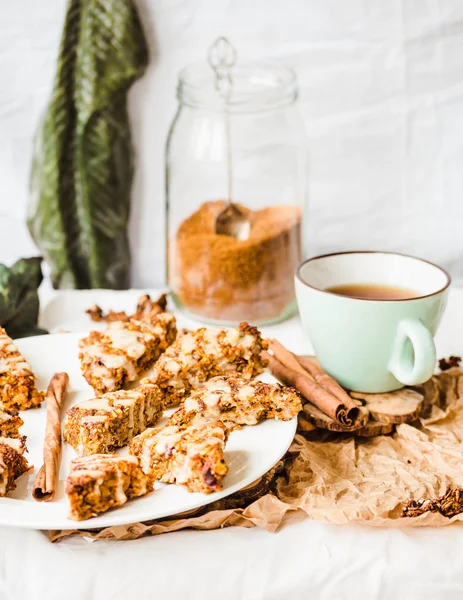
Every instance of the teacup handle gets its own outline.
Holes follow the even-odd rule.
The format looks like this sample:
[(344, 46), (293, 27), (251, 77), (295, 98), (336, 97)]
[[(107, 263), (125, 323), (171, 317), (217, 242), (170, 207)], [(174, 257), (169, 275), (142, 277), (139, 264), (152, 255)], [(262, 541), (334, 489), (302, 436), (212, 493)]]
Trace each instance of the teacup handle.
[[(436, 350), (432, 334), (418, 319), (407, 318), (400, 321), (396, 339), (394, 343), (393, 352), (389, 365), (389, 370), (398, 381), (406, 385), (414, 385), (423, 383), (431, 377), (434, 371), (436, 363)], [(413, 347), (414, 358), (408, 355), (405, 351), (405, 344), (408, 339)]]

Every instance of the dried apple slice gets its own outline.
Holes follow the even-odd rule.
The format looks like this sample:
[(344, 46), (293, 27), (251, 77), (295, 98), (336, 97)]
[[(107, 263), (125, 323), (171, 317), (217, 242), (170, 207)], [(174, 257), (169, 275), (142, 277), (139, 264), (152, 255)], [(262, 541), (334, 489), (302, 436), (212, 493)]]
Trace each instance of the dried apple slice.
[(415, 420), (419, 417), (423, 404), (424, 396), (417, 391), (407, 388), (388, 393), (372, 394), (367, 394), (356, 392), (351, 392), (351, 397), (365, 401), (365, 406), (368, 410), (373, 420), (385, 424), (394, 424), (409, 423)]

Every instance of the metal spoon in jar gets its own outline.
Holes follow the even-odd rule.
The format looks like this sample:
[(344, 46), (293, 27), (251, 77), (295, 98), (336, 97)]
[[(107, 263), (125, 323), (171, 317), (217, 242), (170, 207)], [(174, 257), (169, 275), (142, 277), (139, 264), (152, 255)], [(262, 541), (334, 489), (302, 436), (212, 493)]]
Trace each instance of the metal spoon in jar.
[(220, 37), (214, 43), (209, 51), (208, 60), (216, 76), (216, 87), (224, 101), (225, 135), (227, 166), (227, 172), (228, 196), (227, 205), (219, 214), (216, 219), (215, 229), (216, 233), (230, 236), (240, 240), (248, 239), (251, 227), (251, 223), (247, 216), (232, 200), (232, 163), (229, 102), (232, 92), (233, 82), (231, 72), (236, 60), (236, 52), (226, 37)]

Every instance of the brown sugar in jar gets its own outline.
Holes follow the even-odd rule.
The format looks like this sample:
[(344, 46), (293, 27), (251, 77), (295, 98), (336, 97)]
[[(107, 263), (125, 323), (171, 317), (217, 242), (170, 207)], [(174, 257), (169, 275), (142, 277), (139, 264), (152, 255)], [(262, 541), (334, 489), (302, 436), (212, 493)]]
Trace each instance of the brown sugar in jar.
[(295, 311), (294, 271), (301, 258), (301, 209), (297, 206), (274, 206), (253, 212), (240, 204), (241, 209), (246, 212), (251, 224), (249, 239), (241, 241), (229, 236), (215, 233), (216, 218), (226, 205), (225, 201), (210, 201), (201, 205), (198, 210), (182, 222), (175, 237), (169, 244), (169, 281), (175, 301), (182, 308), (195, 315), (212, 321), (229, 322), (249, 321), (256, 323), (283, 320)]

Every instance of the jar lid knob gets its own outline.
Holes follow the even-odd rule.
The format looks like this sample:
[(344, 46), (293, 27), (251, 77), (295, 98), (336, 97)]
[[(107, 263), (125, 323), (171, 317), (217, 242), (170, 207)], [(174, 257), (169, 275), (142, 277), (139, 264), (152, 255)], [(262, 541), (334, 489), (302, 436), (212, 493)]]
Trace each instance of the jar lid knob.
[(226, 98), (230, 97), (232, 86), (232, 79), (231, 70), (236, 62), (236, 50), (226, 37), (221, 37), (217, 38), (210, 48), (208, 55), (208, 61), (216, 76), (216, 89)]

